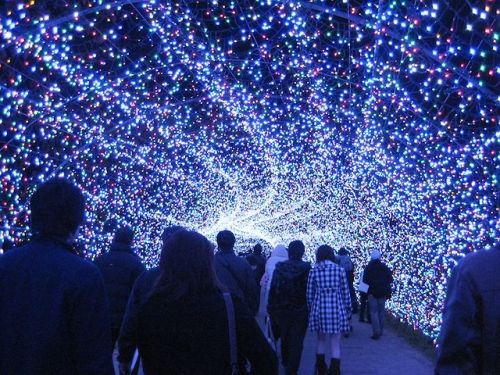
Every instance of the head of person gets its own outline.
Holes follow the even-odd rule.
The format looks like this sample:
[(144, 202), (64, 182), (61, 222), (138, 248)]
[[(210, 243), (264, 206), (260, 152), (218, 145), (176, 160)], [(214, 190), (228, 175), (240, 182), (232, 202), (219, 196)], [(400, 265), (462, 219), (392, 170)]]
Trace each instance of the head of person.
[(84, 219), (85, 211), (85, 202), (84, 197), (80, 189), (66, 179), (60, 178), (53, 178), (39, 186), (31, 198), (30, 203), (31, 216), (30, 223), (32, 232), (35, 236), (42, 237), (54, 237), (71, 243), (75, 240), (78, 230)]
[(160, 261), (160, 267), (161, 273), (156, 286), (155, 291), (165, 296), (167, 300), (172, 302), (182, 300), (192, 300), (202, 296), (209, 292), (217, 290), (220, 286), (214, 270), (213, 255), (213, 247), (205, 237), (197, 232), (182, 229), (173, 233), (165, 242), (162, 249)]
[(120, 228), (116, 231), (113, 239), (113, 243), (122, 245), (127, 247), (131, 247), (133, 242), (134, 237), (134, 233), (131, 227), (127, 226), (125, 226)]
[(271, 254), (271, 257), (274, 258), (276, 258), (275, 257), (288, 259), (288, 251), (285, 245), (281, 244), (278, 244), (273, 250)]
[(227, 230), (223, 230), (217, 234), (216, 241), (217, 239), (217, 244), (218, 248), (222, 251), (227, 252), (233, 251), (236, 240), (234, 235), (231, 231)]
[(13, 248), (14, 248), (14, 244), (10, 239), (6, 238), (4, 238), (1, 248), (3, 251), (5, 253)]
[(163, 244), (177, 231), (185, 229), (181, 226), (176, 225), (172, 225), (165, 228), (161, 236), (162, 244)]
[(259, 243), (257, 243), (253, 248), (253, 254), (255, 255), (259, 255), (259, 257), (262, 253), (262, 245)]
[(371, 255), (370, 253), (370, 258), (372, 261), (376, 260), (380, 260), (381, 256), (381, 254), (379, 250), (372, 250)]
[(342, 247), (341, 247), (338, 252), (339, 255), (342, 256), (348, 256), (349, 254), (348, 250), (346, 248)]
[(334, 262), (335, 260), (335, 256), (333, 248), (328, 245), (322, 245), (320, 246), (319, 246), (316, 252), (316, 261), (317, 263), (328, 260)]
[(303, 255), (305, 251), (305, 247), (302, 241), (298, 240), (291, 241), (288, 247), (288, 256), (290, 260), (301, 260)]

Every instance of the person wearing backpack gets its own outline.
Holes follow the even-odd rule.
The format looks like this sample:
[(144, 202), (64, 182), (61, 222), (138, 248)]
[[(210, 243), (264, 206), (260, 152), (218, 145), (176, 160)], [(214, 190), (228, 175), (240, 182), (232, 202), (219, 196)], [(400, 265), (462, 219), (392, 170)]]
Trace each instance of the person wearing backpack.
[(302, 352), (304, 339), (308, 324), (308, 312), (306, 296), (307, 281), (311, 267), (309, 263), (302, 261), (302, 257), (305, 251), (305, 247), (302, 241), (297, 240), (291, 242), (288, 247), (288, 254), (289, 260), (277, 263), (271, 282), (267, 311), (278, 331), (281, 339), (281, 349), (283, 366), (287, 375), (294, 375), (298, 374)]

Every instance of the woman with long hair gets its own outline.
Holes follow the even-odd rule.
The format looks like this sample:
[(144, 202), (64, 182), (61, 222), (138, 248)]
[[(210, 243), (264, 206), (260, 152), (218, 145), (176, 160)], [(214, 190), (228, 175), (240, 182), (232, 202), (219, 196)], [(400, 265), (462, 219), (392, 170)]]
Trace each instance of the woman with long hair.
[[(322, 375), (340, 375), (340, 341), (342, 332), (349, 332), (350, 326), (349, 321), (351, 317), (351, 302), (348, 283), (344, 269), (333, 262), (335, 257), (333, 249), (327, 245), (322, 245), (316, 250), (316, 264), (309, 274), (307, 289), (307, 298), (309, 310), (309, 327), (311, 331), (317, 333), (317, 342), (315, 374)], [(331, 361), (328, 370), (325, 360), (325, 349), (328, 341), (332, 352), (330, 353)]]
[[(228, 318), (225, 301), (222, 293), (223, 289), (216, 276), (213, 263), (213, 247), (205, 237), (193, 231), (180, 230), (174, 234), (164, 243), (160, 260), (161, 273), (154, 289), (138, 315), (136, 332), (139, 351), (143, 361), (145, 375), (170, 374), (195, 374), (218, 375), (231, 374), (230, 344), (228, 326)], [(277, 362), (275, 354), (270, 347), (254, 319), (244, 305), (233, 297), (234, 311), (238, 354), (248, 359), (257, 374), (277, 374)]]

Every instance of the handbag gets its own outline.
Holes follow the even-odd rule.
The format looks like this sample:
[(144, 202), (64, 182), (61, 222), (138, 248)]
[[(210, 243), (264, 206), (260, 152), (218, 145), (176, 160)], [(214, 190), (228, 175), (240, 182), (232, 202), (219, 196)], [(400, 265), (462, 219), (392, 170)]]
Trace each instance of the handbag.
[(223, 295), (225, 303), (227, 315), (229, 340), (230, 352), (231, 375), (239, 375), (240, 373), (238, 363), (236, 336), (235, 318), (234, 313), (234, 308), (230, 293), (225, 292)]

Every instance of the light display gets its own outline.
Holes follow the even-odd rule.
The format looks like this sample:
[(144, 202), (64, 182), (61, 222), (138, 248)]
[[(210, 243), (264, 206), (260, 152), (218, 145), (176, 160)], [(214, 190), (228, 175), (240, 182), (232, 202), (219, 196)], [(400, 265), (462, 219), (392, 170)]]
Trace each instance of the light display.
[(27, 200), (38, 183), (61, 174), (80, 184), (88, 199), (88, 216), (80, 239), (89, 258), (105, 249), (117, 224), (132, 224), (138, 233), (137, 249), (150, 266), (158, 261), (159, 234), (169, 222), (199, 230), (213, 240), (220, 229), (233, 229), (244, 249), (257, 240), (273, 245), (301, 238), (308, 248), (308, 257), (322, 243), (349, 248), (358, 268), (366, 264), (370, 249), (379, 248), (396, 275), (395, 290), (388, 309), (432, 338), (437, 336), (447, 277), (459, 258), (471, 251), (497, 247), (499, 234), (499, 111), (498, 9), (492, 1), (455, 2), (435, 1), (302, 1), (194, 0), (40, 1), (7, 1), (0, 13), (0, 77), (1, 217), (0, 238), (20, 243), (29, 236)]

